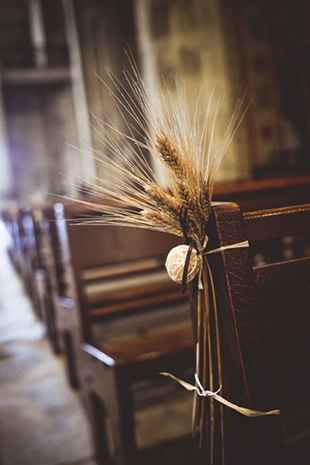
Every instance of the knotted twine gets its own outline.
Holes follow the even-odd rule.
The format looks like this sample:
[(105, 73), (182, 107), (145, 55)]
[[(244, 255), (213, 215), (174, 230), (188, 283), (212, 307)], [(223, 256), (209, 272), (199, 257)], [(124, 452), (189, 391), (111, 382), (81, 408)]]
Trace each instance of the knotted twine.
[(264, 412), (241, 407), (233, 403), (218, 395), (222, 388), (221, 386), (217, 391), (214, 392), (204, 389), (198, 377), (197, 373), (195, 373), (194, 377), (197, 385), (193, 385), (178, 378), (169, 373), (161, 372), (160, 374), (171, 378), (177, 382), (189, 391), (196, 391), (199, 396), (204, 397), (212, 397), (220, 403), (246, 416), (251, 417), (257, 417), (269, 415), (276, 415), (280, 414), (280, 410), (275, 410)]
[[(266, 412), (254, 410), (238, 406), (219, 395), (222, 388), (222, 380), (220, 342), (218, 316), (215, 291), (212, 273), (207, 258), (203, 259), (203, 256), (237, 248), (249, 247), (248, 241), (228, 245), (204, 252), (208, 241), (207, 235), (203, 243), (199, 248), (193, 239), (188, 245), (179, 246), (171, 250), (167, 257), (166, 266), (169, 276), (177, 282), (182, 282), (182, 293), (185, 289), (186, 283), (193, 279), (199, 272), (198, 287), (197, 318), (196, 370), (195, 377), (195, 386), (177, 378), (169, 373), (161, 373), (162, 375), (170, 377), (189, 391), (194, 391), (194, 397), (192, 427), (193, 435), (195, 435), (197, 426), (200, 426), (200, 445), (201, 447), (205, 428), (206, 419), (205, 404), (201, 404), (199, 409), (197, 403), (198, 398), (210, 398), (210, 424), (209, 428), (210, 448), (210, 464), (214, 465), (214, 440), (215, 416), (213, 399), (220, 403), (221, 441), (222, 465), (225, 463), (224, 450), (224, 434), (223, 405), (234, 410), (243, 415), (250, 417), (255, 417), (281, 414), (279, 409)], [(213, 314), (215, 326), (215, 331), (218, 377), (220, 388), (214, 393), (213, 378), (213, 364), (210, 323), (210, 301), (209, 282), (210, 280), (213, 309)], [(207, 363), (203, 361), (203, 369), (201, 374), (201, 357), (208, 351), (209, 375), (209, 390), (204, 389), (207, 376)], [(183, 260), (179, 260), (177, 256), (174, 262), (170, 260), (176, 249), (182, 250)], [(194, 254), (194, 262), (191, 263), (191, 254)], [(170, 266), (176, 265), (174, 271)], [(201, 348), (202, 342), (204, 346), (202, 352)], [(181, 219), (186, 221), (186, 216)], [(189, 242), (185, 234), (185, 240)], [(187, 249), (185, 260), (184, 255)]]

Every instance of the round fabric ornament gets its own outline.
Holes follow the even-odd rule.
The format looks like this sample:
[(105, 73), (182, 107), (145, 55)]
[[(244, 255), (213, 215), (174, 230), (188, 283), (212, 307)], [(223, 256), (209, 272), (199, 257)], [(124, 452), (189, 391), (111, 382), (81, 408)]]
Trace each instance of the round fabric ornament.
[[(185, 263), (189, 247), (189, 245), (179, 245), (170, 250), (167, 257), (165, 265), (167, 270), (168, 274), (172, 280), (178, 283), (182, 283), (182, 280)], [(198, 255), (196, 249), (193, 248), (191, 252), (190, 262), (189, 263), (186, 282), (191, 282), (199, 271), (202, 264), (202, 259), (201, 255)]]

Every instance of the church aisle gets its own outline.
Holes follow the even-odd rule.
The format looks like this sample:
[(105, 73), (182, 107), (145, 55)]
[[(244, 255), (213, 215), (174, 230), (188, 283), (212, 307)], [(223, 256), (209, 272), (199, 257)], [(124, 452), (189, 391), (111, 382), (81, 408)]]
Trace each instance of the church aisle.
[(53, 354), (46, 338), (41, 323), (37, 321), (32, 310), (29, 298), (25, 295), (22, 284), (11, 264), (5, 251), (5, 233), (2, 223), (0, 223), (0, 378), (0, 446), (2, 457), (1, 465), (74, 465), (94, 465), (93, 453), (85, 413), (81, 405), (79, 395), (70, 389), (66, 381), (64, 367), (61, 359)]
[[(62, 358), (54, 354), (45, 335), (44, 327), (37, 319), (33, 311), (30, 300), (25, 293), (21, 280), (11, 264), (5, 249), (5, 229), (0, 221), (0, 452), (0, 465), (96, 465), (88, 422), (78, 393), (71, 389), (68, 385)], [(137, 414), (137, 425), (142, 443), (148, 443), (148, 448), (141, 449), (141, 465), (185, 465), (189, 463), (193, 465), (202, 463), (201, 452), (191, 437), (181, 433), (188, 429), (188, 400), (192, 402), (185, 392), (181, 391), (184, 406), (179, 398), (170, 401), (171, 406), (156, 409), (151, 405)], [(155, 442), (161, 434), (162, 423), (175, 430), (175, 439), (154, 445), (150, 444), (150, 434)]]

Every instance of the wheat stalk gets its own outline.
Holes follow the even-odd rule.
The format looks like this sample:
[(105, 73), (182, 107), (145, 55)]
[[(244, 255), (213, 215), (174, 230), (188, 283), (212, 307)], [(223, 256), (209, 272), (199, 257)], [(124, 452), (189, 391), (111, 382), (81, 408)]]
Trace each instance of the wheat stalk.
[[(123, 133), (110, 120), (95, 118), (95, 130), (102, 145), (102, 150), (97, 150), (95, 156), (108, 174), (107, 179), (96, 179), (88, 187), (89, 191), (104, 201), (100, 207), (105, 214), (99, 221), (109, 224), (119, 224), (168, 231), (181, 236), (185, 233), (201, 244), (204, 243), (205, 227), (211, 212), (211, 202), (215, 175), (221, 160), (240, 122), (241, 104), (235, 111), (229, 124), (222, 144), (214, 140), (216, 123), (222, 101), (217, 102), (213, 121), (210, 110), (213, 94), (211, 95), (205, 118), (200, 122), (199, 117), (201, 110), (198, 102), (193, 112), (189, 111), (184, 87), (176, 80), (172, 86), (164, 82), (161, 94), (154, 95), (142, 80), (134, 63), (131, 62), (132, 72), (124, 71), (126, 86), (115, 76), (109, 73), (112, 83), (110, 87), (103, 81), (113, 97), (124, 123), (126, 129)], [(154, 172), (152, 159), (158, 164), (166, 180), (165, 185)], [(181, 224), (180, 215), (182, 207), (187, 209), (186, 224)], [(114, 202), (117, 207), (104, 206), (106, 200)], [(98, 203), (86, 202), (92, 208), (98, 209)], [(136, 210), (124, 208), (123, 205), (134, 205)], [(150, 161), (144, 154), (149, 153)]]

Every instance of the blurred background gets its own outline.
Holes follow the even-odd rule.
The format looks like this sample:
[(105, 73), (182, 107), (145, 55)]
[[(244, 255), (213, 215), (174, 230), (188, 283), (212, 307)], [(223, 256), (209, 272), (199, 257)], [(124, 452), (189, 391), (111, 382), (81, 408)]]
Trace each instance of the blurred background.
[[(0, 211), (18, 240), (10, 245), (7, 233), (0, 221), (0, 378), (1, 415), (0, 436), (3, 465), (95, 465), (94, 450), (80, 398), (66, 383), (64, 359), (52, 353), (45, 337), (51, 324), (55, 335), (59, 298), (68, 297), (76, 284), (72, 279), (72, 260), (55, 232), (54, 194), (78, 198), (85, 194), (85, 185), (96, 177), (103, 181), (110, 175), (92, 155), (102, 148), (96, 118), (111, 121), (123, 132), (126, 127), (103, 79), (115, 91), (107, 69), (127, 88), (122, 69), (131, 67), (126, 52), (132, 56), (143, 78), (153, 92), (160, 91), (164, 80), (174, 75), (185, 83), (190, 105), (202, 87), (201, 108), (207, 110), (210, 95), (215, 87), (215, 95), (225, 95), (216, 127), (216, 137), (221, 140), (237, 101), (245, 97), (250, 105), (245, 117), (224, 158), (216, 179), (214, 200), (237, 201), (243, 212), (309, 202), (310, 182), (310, 0), (0, 0)], [(166, 434), (163, 424), (177, 436), (186, 433), (190, 439), (191, 398), (184, 402), (184, 393), (178, 409), (189, 406), (182, 421), (178, 410), (176, 418), (163, 406), (160, 411), (160, 427), (154, 421), (155, 406), (151, 405), (149, 429), (140, 424), (141, 435), (150, 440), (155, 431)], [(202, 464), (199, 450), (188, 440), (154, 455), (154, 448), (147, 452), (143, 464)], [(289, 237), (254, 252), (254, 264), (263, 264), (268, 251), (275, 262), (279, 256), (289, 259), (310, 254), (309, 241), (296, 242)], [(9, 250), (15, 269), (8, 260), (5, 247)], [(216, 111), (217, 98), (212, 101), (211, 113)], [(293, 425), (302, 423), (303, 410)], [(291, 424), (288, 420), (286, 426), (289, 436)], [(71, 306), (76, 312), (79, 302)], [(42, 304), (43, 314), (37, 311)]]
[[(117, 123), (118, 116), (109, 94), (97, 75), (106, 80), (106, 67), (121, 78), (122, 68), (129, 65), (124, 50), (130, 50), (142, 75), (155, 89), (161, 86), (161, 78), (174, 74), (186, 83), (189, 93), (205, 84), (207, 105), (208, 92), (215, 84), (217, 90), (226, 96), (220, 115), (229, 115), (237, 100), (246, 94), (251, 104), (243, 123), (222, 164), (216, 180), (220, 183), (304, 175), (310, 172), (309, 153), (310, 102), (310, 2), (304, 0), (78, 0), (0, 0), (0, 195), (2, 204), (11, 199), (44, 200), (49, 193), (66, 194), (78, 198), (81, 185), (97, 175), (104, 179), (105, 174), (92, 158), (76, 150), (86, 146), (98, 148), (96, 129), (92, 128), (91, 112), (100, 118), (109, 117)], [(219, 136), (225, 128), (221, 117), (218, 126)]]

